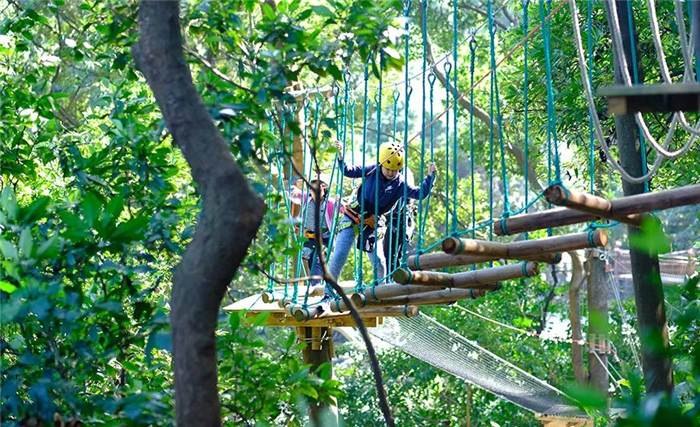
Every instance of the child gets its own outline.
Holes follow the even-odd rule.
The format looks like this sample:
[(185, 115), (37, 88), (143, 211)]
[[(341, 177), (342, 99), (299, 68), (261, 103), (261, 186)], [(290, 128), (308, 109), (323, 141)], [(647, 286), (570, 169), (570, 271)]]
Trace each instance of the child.
[[(341, 209), (344, 214), (339, 225), (334, 248), (329, 267), (331, 273), (337, 280), (348, 257), (354, 239), (358, 237), (358, 245), (362, 240), (362, 250), (369, 253), (377, 279), (382, 280), (385, 274), (383, 248), (381, 244), (375, 245), (376, 213), (380, 216), (390, 211), (403, 196), (406, 189), (408, 198), (417, 199), (426, 197), (430, 192), (437, 175), (436, 163), (429, 164), (429, 174), (423, 182), (420, 188), (408, 185), (400, 172), (404, 165), (403, 146), (397, 142), (387, 142), (380, 145), (379, 163), (365, 168), (358, 166), (347, 166), (343, 161), (341, 141), (336, 141), (334, 145), (339, 151), (337, 158), (345, 176), (352, 178), (364, 178), (363, 184), (358, 191), (357, 200)], [(363, 220), (362, 228), (359, 224)]]
[[(315, 179), (310, 181), (311, 187), (308, 193), (301, 197), (300, 190), (296, 190), (292, 197), (294, 199), (299, 198), (300, 204), (305, 210), (305, 214), (302, 222), (304, 229), (303, 235), (305, 239), (302, 251), (302, 257), (306, 273), (313, 276), (323, 276), (318, 257), (315, 235), (317, 228), (321, 234), (322, 241), (324, 246), (328, 244), (330, 235), (329, 226), (332, 222), (333, 215), (335, 211), (335, 203), (328, 198), (328, 184), (321, 180)], [(319, 209), (320, 217), (320, 225), (316, 215), (316, 193), (314, 190), (316, 186), (320, 186), (320, 205)], [(321, 280), (311, 280), (311, 284), (317, 284)]]

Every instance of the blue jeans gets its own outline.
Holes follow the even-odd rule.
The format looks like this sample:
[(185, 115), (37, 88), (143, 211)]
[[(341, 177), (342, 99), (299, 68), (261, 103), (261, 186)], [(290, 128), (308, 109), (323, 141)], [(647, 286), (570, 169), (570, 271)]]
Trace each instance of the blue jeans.
[[(354, 227), (349, 227), (338, 232), (335, 238), (334, 247), (329, 266), (331, 273), (338, 281), (343, 267), (347, 261), (350, 252), (356, 239)], [(380, 279), (384, 278), (385, 272), (383, 247), (380, 241), (375, 243), (374, 249), (369, 255), (373, 268), (376, 273), (376, 278)], [(344, 215), (340, 223), (342, 224), (353, 221), (350, 218)]]

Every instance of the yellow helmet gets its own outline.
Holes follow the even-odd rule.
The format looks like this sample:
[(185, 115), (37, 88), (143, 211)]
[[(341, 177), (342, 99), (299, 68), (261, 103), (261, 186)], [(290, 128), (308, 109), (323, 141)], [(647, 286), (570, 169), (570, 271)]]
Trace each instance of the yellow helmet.
[(391, 142), (386, 142), (381, 144), (379, 152), (379, 162), (381, 166), (384, 166), (388, 169), (398, 171), (402, 170), (404, 166), (404, 160), (403, 145), (398, 142), (395, 141)]

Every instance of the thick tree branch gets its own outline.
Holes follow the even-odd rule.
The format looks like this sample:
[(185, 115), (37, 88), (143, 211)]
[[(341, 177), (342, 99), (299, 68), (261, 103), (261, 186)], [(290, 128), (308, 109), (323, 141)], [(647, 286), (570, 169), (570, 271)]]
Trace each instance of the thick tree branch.
[(144, 75), (155, 96), (173, 140), (182, 151), (191, 169), (193, 177), (203, 198), (202, 212), (193, 240), (188, 246), (174, 273), (171, 306), (171, 323), (174, 366), (177, 425), (221, 425), (220, 406), (217, 387), (217, 368), (215, 331), (220, 303), (252, 240), (263, 218), (264, 203), (251, 189), (204, 106), (195, 88), (184, 57), (179, 15), (179, 2), (143, 1), (139, 8), (140, 39), (132, 48), (132, 54), (139, 69)]

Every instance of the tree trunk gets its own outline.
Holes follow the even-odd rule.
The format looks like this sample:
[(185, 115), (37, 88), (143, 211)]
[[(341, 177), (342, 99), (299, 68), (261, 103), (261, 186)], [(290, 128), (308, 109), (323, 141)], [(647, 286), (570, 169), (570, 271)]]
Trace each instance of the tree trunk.
[[(327, 362), (331, 367), (329, 379), (333, 376), (332, 364), (333, 350), (333, 333), (332, 328), (322, 327), (303, 327), (298, 330), (299, 335), (306, 343), (306, 347), (302, 350), (304, 364), (311, 364), (310, 371), (315, 373), (319, 367)], [(324, 402), (320, 401), (309, 406), (309, 414), (314, 425), (320, 427), (328, 425), (337, 425), (337, 407)]]
[(575, 378), (578, 384), (585, 384), (587, 381), (583, 366), (583, 346), (579, 343), (582, 339), (582, 331), (580, 305), (580, 289), (585, 279), (584, 268), (579, 256), (577, 252), (573, 251), (568, 252), (572, 259), (572, 277), (569, 289), (569, 303), (572, 341), (576, 341), (572, 345), (572, 366)]
[[(671, 392), (673, 388), (673, 379), (663, 290), (661, 282), (658, 255), (630, 248), (631, 262), (639, 331), (641, 341), (642, 363), (647, 393), (662, 392)], [(627, 172), (633, 176), (641, 176), (643, 171), (637, 125), (632, 115), (619, 115), (615, 117), (617, 139), (620, 153), (620, 163)], [(616, 56), (624, 54), (630, 66), (635, 66), (632, 61), (629, 18), (626, 0), (614, 2), (617, 12), (625, 53), (615, 52)], [(632, 184), (622, 180), (624, 196), (644, 193), (644, 184)], [(617, 59), (614, 63), (615, 81), (618, 85), (623, 83), (621, 67)], [(627, 227), (630, 236), (641, 232), (637, 228)], [(611, 20), (610, 3), (606, 2), (609, 22)], [(638, 39), (633, 25), (634, 37)]]
[(195, 425), (210, 426), (221, 425), (220, 406), (217, 385), (217, 365), (215, 332), (220, 302), (260, 225), (264, 211), (264, 203), (251, 189), (232, 156), (223, 138), (216, 128), (193, 84), (183, 53), (179, 16), (179, 2), (143, 1), (139, 8), (140, 39), (132, 48), (132, 55), (152, 90), (174, 142), (182, 150), (203, 199), (202, 213), (192, 242), (187, 248), (180, 263), (174, 271), (171, 305), (171, 323), (177, 424), (183, 426)]
[(608, 385), (608, 363), (606, 351), (607, 346), (608, 316), (608, 293), (606, 283), (605, 263), (599, 257), (598, 253), (593, 250), (587, 250), (587, 285), (588, 307), (588, 332), (587, 337), (589, 345), (589, 385), (607, 395)]

